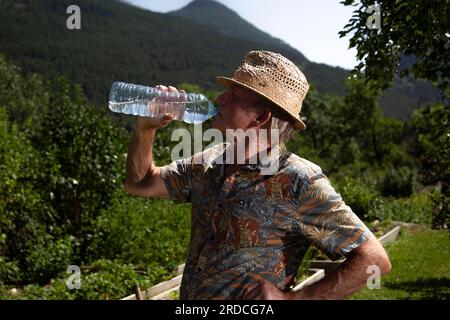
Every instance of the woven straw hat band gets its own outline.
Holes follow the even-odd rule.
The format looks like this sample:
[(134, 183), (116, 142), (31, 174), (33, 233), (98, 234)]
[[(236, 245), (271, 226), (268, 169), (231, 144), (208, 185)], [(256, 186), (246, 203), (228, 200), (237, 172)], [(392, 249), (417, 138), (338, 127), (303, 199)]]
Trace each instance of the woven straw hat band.
[(218, 82), (228, 88), (231, 83), (247, 88), (270, 101), (288, 113), (293, 119), (296, 128), (303, 129), (307, 126), (300, 120), (300, 113), (303, 101), (309, 89), (309, 85), (304, 75), (294, 63), (279, 54), (267, 51), (251, 51), (245, 57), (243, 61), (234, 74), (233, 78), (221, 77), (217, 78)]

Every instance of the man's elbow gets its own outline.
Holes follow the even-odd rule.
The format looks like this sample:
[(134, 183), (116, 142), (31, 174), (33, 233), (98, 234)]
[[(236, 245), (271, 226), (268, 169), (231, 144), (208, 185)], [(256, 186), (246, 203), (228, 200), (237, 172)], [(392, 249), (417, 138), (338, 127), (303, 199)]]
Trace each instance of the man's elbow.
[(392, 268), (392, 265), (388, 255), (383, 246), (377, 241), (376, 240), (377, 244), (368, 252), (366, 253), (370, 255), (371, 264), (378, 266), (382, 275), (386, 274), (390, 272)]
[(130, 195), (149, 198), (167, 198), (162, 190), (164, 186), (161, 181), (161, 185), (158, 185), (158, 181), (155, 177), (147, 176), (142, 180), (138, 182), (134, 182), (126, 179), (124, 180), (123, 185), (124, 190)]
[(136, 187), (134, 183), (127, 181), (129, 180), (124, 180), (122, 185), (124, 190), (130, 195), (136, 195)]
[(379, 268), (380, 266), (380, 271), (382, 275), (386, 274), (390, 272), (392, 268), (392, 265), (390, 260), (387, 254), (383, 248), (383, 251), (378, 258), (378, 261), (377, 261)]
[(355, 255), (364, 262), (363, 263), (367, 265), (373, 265), (378, 266), (381, 274), (386, 274), (390, 272), (392, 268), (391, 262), (383, 246), (377, 239), (373, 237), (368, 241), (360, 247), (356, 248), (353, 253)]

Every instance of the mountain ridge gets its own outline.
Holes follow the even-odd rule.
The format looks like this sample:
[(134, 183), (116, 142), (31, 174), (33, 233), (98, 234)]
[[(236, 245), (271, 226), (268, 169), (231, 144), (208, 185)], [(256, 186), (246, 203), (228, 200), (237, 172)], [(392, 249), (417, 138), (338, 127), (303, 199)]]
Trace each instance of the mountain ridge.
[[(146, 85), (166, 84), (177, 85), (183, 82), (195, 83), (207, 89), (223, 89), (214, 81), (217, 75), (231, 76), (249, 50), (267, 50), (279, 52), (298, 65), (305, 74), (311, 84), (316, 84), (319, 92), (343, 95), (345, 91), (342, 82), (348, 74), (348, 70), (309, 62), (300, 52), (288, 46), (266, 44), (249, 40), (237, 39), (200, 24), (187, 18), (174, 15), (157, 13), (136, 7), (122, 1), (95, 0), (42, 0), (38, 2), (31, 0), (1, 0), (0, 5), (0, 51), (22, 68), (25, 73), (40, 73), (49, 78), (56, 78), (63, 74), (72, 82), (81, 84), (87, 97), (99, 105), (105, 105), (111, 83), (118, 80)], [(397, 88), (390, 93), (390, 101), (383, 103), (384, 110), (393, 110), (403, 116), (405, 108), (414, 108), (417, 101), (414, 95), (414, 85), (409, 85), (399, 98)], [(68, 30), (66, 26), (67, 6), (77, 4), (81, 9), (81, 30)], [(406, 101), (400, 106), (396, 106), (394, 101)]]
[[(213, 26), (218, 31), (229, 36), (240, 39), (247, 40), (252, 37), (254, 41), (264, 43), (275, 45), (285, 45), (290, 46), (286, 42), (278, 38), (273, 37), (270, 34), (259, 29), (251, 23), (247, 21), (238, 14), (221, 3), (213, 0), (193, 0), (180, 9), (174, 11), (168, 12), (168, 14), (182, 17), (186, 17), (198, 23), (209, 27)], [(308, 60), (303, 54), (302, 55), (304, 60)], [(244, 34), (241, 33), (243, 30)], [(236, 32), (238, 30), (241, 32)]]
[[(224, 5), (214, 0), (193, 0), (181, 9), (170, 12), (168, 13), (184, 17), (208, 27), (216, 29), (216, 31), (244, 40), (255, 40), (267, 44), (276, 44), (287, 50), (292, 50), (298, 53), (293, 55), (295, 62), (301, 61), (302, 71), (316, 81), (319, 92), (325, 92), (343, 95), (344, 93), (342, 81), (347, 77), (350, 71), (338, 66), (332, 66), (321, 63), (316, 63), (308, 60), (301, 52), (279, 39), (273, 37), (267, 33), (258, 29), (259, 32), (255, 32), (256, 27), (248, 23), (242, 23), (243, 18)], [(413, 110), (423, 103), (436, 102), (440, 100), (441, 96), (438, 90), (429, 83), (422, 80), (415, 80), (410, 77), (406, 79), (396, 79), (392, 87), (384, 91), (379, 99), (386, 115), (405, 119), (412, 115)], [(412, 58), (404, 56), (400, 62), (401, 66), (411, 62)], [(337, 83), (329, 79), (340, 79)], [(248, 28), (251, 30), (246, 32), (242, 28)]]

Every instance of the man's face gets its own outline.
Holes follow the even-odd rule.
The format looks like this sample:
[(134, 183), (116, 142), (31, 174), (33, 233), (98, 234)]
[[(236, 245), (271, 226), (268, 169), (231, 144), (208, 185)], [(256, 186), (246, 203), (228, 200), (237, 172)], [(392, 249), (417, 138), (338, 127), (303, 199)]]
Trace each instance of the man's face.
[(257, 105), (261, 98), (247, 89), (236, 86), (232, 86), (231, 88), (219, 95), (216, 100), (219, 106), (218, 111), (219, 112), (212, 124), (212, 127), (219, 130), (225, 134), (226, 129), (243, 129), (244, 131), (254, 125), (253, 120), (257, 117), (257, 113), (252, 109)]

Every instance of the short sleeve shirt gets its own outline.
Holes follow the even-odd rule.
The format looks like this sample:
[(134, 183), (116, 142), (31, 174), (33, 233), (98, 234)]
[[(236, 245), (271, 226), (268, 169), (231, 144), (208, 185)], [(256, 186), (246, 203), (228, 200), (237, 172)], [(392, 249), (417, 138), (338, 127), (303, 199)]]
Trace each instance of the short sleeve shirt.
[(189, 158), (175, 161), (161, 168), (162, 178), (172, 199), (177, 202), (192, 202), (191, 242), (180, 289), (180, 299), (240, 299), (247, 288), (264, 279), (271, 282), (283, 291), (289, 291), (295, 284), (295, 278), (304, 255), (312, 244), (334, 260), (338, 259), (368, 240), (370, 232), (335, 190), (317, 165), (289, 152), (280, 155), (274, 174), (262, 174), (261, 165), (245, 165), (228, 178), (224, 178), (224, 164), (216, 160), (223, 155), (224, 145), (217, 145)]

